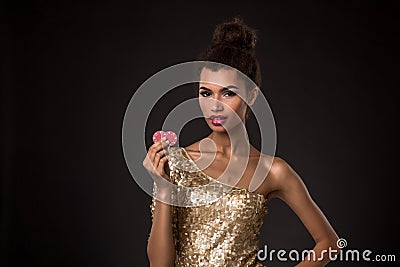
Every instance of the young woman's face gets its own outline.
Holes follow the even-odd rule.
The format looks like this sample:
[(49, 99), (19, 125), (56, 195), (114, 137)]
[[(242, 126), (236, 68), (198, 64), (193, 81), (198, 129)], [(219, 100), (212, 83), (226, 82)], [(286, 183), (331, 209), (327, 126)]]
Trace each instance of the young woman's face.
[(247, 105), (244, 100), (247, 96), (244, 79), (238, 79), (236, 70), (231, 69), (221, 69), (217, 71), (213, 71), (209, 69), (205, 68), (201, 71), (199, 87), (199, 103), (207, 123), (212, 131), (223, 132), (227, 130), (224, 128), (232, 128), (245, 121), (245, 116)]

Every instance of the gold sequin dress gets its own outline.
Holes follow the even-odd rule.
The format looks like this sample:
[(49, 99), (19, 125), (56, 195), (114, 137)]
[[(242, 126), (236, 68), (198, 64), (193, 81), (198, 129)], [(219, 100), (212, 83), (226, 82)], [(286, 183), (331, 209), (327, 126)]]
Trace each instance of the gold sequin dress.
[[(171, 182), (184, 188), (193, 188), (197, 190), (179, 190), (174, 197), (178, 203), (188, 203), (190, 206), (172, 206), (172, 227), (176, 253), (175, 260), (175, 267), (210, 266), (221, 266), (259, 267), (264, 265), (257, 259), (257, 253), (259, 249), (258, 239), (264, 217), (267, 213), (266, 198), (261, 194), (251, 192), (246, 189), (227, 186), (204, 173), (195, 163), (184, 148), (178, 147), (168, 147), (168, 160)], [(150, 206), (152, 217), (156, 203), (154, 195)]]

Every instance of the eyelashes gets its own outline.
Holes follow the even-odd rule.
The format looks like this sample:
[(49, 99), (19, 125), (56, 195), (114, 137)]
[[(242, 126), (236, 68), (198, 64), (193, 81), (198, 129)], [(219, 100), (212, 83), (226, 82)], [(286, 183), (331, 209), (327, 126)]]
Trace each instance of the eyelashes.
[[(238, 95), (235, 92), (231, 91), (226, 91), (228, 92), (224, 92), (223, 95), (224, 96), (232, 97), (233, 96)], [(199, 93), (199, 94), (204, 97), (207, 97), (211, 95), (210, 92), (204, 91), (202, 92)]]

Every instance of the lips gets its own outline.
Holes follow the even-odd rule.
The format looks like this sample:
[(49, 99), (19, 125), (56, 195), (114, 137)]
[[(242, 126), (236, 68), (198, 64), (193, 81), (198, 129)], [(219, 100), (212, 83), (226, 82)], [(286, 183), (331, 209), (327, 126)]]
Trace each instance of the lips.
[(211, 120), (211, 121), (213, 125), (220, 125), (224, 123), (227, 117), (220, 115), (213, 115), (208, 118)]

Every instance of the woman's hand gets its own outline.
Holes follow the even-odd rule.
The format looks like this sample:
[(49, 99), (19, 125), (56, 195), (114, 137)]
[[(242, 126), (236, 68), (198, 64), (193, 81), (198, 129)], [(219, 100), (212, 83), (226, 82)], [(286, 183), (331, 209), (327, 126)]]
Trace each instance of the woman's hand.
[(164, 137), (159, 140), (159, 141), (155, 143), (150, 147), (146, 156), (143, 162), (143, 165), (150, 175), (151, 175), (155, 182), (161, 181), (158, 179), (163, 178), (169, 181), (169, 167), (167, 163), (167, 155), (165, 154), (166, 148), (169, 144), (169, 141)]

